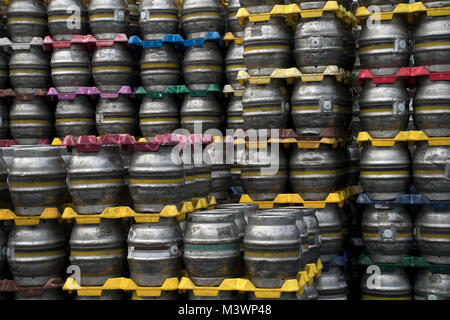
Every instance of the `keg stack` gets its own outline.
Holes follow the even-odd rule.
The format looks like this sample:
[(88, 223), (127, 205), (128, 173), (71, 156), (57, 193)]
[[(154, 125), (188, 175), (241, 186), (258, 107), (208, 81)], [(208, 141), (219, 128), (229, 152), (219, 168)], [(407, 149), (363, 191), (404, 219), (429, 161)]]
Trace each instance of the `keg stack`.
[[(360, 68), (359, 79), (361, 90), (359, 101), (361, 129), (357, 139), (362, 148), (360, 163), (360, 181), (363, 191), (358, 197), (357, 202), (365, 205), (361, 226), (365, 250), (357, 262), (366, 268), (361, 279), (361, 300), (449, 300), (449, 266), (447, 242), (449, 230), (447, 220), (450, 203), (448, 169), (448, 158), (450, 150), (448, 105), (450, 78), (450, 47), (443, 39), (448, 39), (450, 32), (448, 26), (450, 3), (429, 1), (412, 3), (385, 1), (364, 1), (355, 14), (361, 24), (361, 32), (358, 40)], [(410, 117), (410, 107), (415, 129), (408, 124)]]
[[(45, 39), (44, 43), (51, 52), (51, 68), (54, 87), (49, 90), (49, 95), (58, 100), (55, 112), (55, 120), (56, 136), (62, 141), (66, 136), (70, 135), (76, 138), (86, 135), (124, 134), (138, 135), (137, 120), (137, 103), (134, 97), (134, 88), (140, 83), (138, 62), (139, 58), (138, 52), (130, 49), (127, 43), (131, 32), (136, 32), (135, 22), (130, 22), (132, 17), (136, 16), (136, 3), (132, 1), (115, 0), (111, 1), (90, 1), (87, 6), (81, 1), (49, 1), (48, 10), (50, 36)], [(80, 7), (80, 23), (75, 29), (71, 24), (70, 18), (65, 11), (69, 5)]]
[[(274, 214), (290, 205), (289, 210), (311, 207), (320, 230), (320, 236), (315, 239), (312, 234), (308, 245), (301, 241), (306, 258), (309, 244), (321, 248), (310, 262), (315, 262), (319, 257), (325, 268), (312, 289), (315, 299), (347, 299), (349, 289), (347, 284), (349, 267), (351, 218), (357, 218), (355, 203), (350, 203), (358, 191), (358, 155), (356, 142), (350, 143), (350, 129), (352, 101), (352, 94), (350, 90), (351, 74), (355, 58), (352, 27), (356, 25), (356, 18), (338, 2), (298, 2), (287, 5), (282, 1), (268, 1), (262, 2), (240, 1), (241, 7), (236, 15), (239, 21), (245, 25), (245, 29), (233, 29), (233, 36), (227, 34), (230, 43), (226, 60), (227, 74), (234, 95), (229, 104), (229, 113), (242, 104), (243, 116), (242, 129), (271, 129), (278, 133), (278, 137), (271, 135), (267, 144), (246, 142), (246, 148), (241, 160), (241, 180), (243, 192), (239, 202), (258, 204), (260, 209), (267, 209), (267, 214)], [(270, 166), (274, 159), (279, 167), (276, 175), (260, 173)], [(236, 36), (243, 33), (242, 50)], [(236, 92), (244, 87), (240, 104)], [(230, 1), (228, 10), (232, 12), (234, 3)], [(238, 60), (238, 48), (244, 52)], [(230, 80), (237, 72), (237, 81)]]

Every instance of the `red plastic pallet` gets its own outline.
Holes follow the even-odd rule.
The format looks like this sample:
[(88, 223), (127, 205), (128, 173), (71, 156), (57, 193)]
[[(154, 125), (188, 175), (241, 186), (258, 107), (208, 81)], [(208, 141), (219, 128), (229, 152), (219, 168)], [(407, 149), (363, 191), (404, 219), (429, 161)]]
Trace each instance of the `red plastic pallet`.
[(388, 83), (393, 83), (399, 79), (403, 79), (407, 80), (410, 86), (414, 86), (416, 82), (416, 78), (422, 76), (427, 76), (431, 81), (435, 81), (450, 80), (450, 72), (429, 72), (425, 66), (420, 66), (416, 67), (404, 67), (400, 68), (398, 72), (394, 75), (388, 75), (374, 76), (369, 69), (364, 69), (359, 72), (358, 80), (361, 87), (365, 80), (370, 80), (377, 84)]
[(51, 36), (46, 36), (43, 42), (46, 49), (50, 51), (54, 48), (70, 48), (72, 44), (84, 44), (88, 49), (93, 50), (95, 46), (100, 47), (113, 46), (115, 43), (120, 42), (128, 44), (128, 37), (124, 34), (117, 34), (114, 39), (97, 39), (92, 35), (74, 35), (70, 41), (57, 41), (50, 37)]

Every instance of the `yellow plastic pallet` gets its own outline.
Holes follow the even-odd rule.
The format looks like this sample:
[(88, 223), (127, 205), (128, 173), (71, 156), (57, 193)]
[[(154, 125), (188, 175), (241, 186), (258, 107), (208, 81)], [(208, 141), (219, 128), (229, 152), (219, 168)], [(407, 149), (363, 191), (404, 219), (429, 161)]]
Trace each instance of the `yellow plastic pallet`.
[(310, 279), (311, 280), (307, 283), (309, 287), (312, 284), (313, 278), (319, 279), (318, 278), (321, 276), (323, 268), (323, 265), (320, 259), (318, 259), (316, 263), (307, 264), (305, 267), (305, 271)]
[(184, 220), (187, 212), (192, 212), (196, 209), (191, 202), (183, 202), (179, 211), (175, 205), (166, 206), (158, 213), (138, 213), (129, 207), (127, 206), (114, 207), (106, 208), (101, 214), (85, 215), (77, 214), (74, 209), (69, 207), (65, 209), (61, 219), (71, 220), (75, 219), (76, 223), (81, 224), (96, 224), (100, 223), (101, 219), (109, 219), (132, 218), (138, 223), (153, 223), (159, 221), (160, 217), (171, 218), (175, 218), (178, 220)]
[(226, 46), (228, 46), (231, 41), (238, 45), (242, 45), (243, 43), (243, 38), (241, 37), (237, 37), (231, 32), (227, 32), (224, 37), (223, 39), (225, 42)]
[(329, 194), (325, 200), (317, 201), (305, 200), (298, 194), (278, 194), (273, 201), (256, 201), (251, 198), (250, 195), (245, 194), (241, 195), (239, 203), (253, 203), (258, 204), (260, 209), (273, 209), (275, 204), (302, 204), (306, 207), (317, 208), (325, 208), (327, 204), (337, 204), (340, 208), (346, 203), (348, 203), (349, 199), (354, 196), (361, 192), (360, 187), (349, 187), (343, 190), (337, 191)]
[(405, 142), (412, 143), (416, 142), (427, 141), (430, 146), (446, 146), (450, 145), (450, 137), (429, 137), (422, 131), (400, 131), (395, 138), (372, 138), (368, 132), (359, 132), (357, 139), (358, 145), (361, 147), (362, 143), (370, 141), (373, 146), (393, 146), (397, 142)]
[(328, 1), (322, 8), (314, 9), (301, 9), (297, 4), (281, 5), (275, 5), (270, 12), (264, 13), (252, 14), (245, 8), (240, 8), (236, 16), (241, 24), (245, 26), (248, 21), (254, 22), (269, 21), (272, 16), (277, 16), (284, 17), (287, 23), (291, 25), (295, 25), (298, 23), (299, 17), (304, 18), (317, 18), (322, 17), (324, 13), (331, 12), (335, 13), (336, 17), (340, 19), (345, 23), (356, 26), (356, 20), (355, 16), (336, 1)]
[(196, 286), (188, 277), (182, 277), (178, 288), (183, 291), (188, 290), (192, 290), (194, 296), (205, 296), (214, 297), (218, 295), (220, 291), (233, 291), (254, 292), (256, 298), (279, 299), (283, 292), (295, 292), (300, 295), (304, 293), (304, 287), (310, 280), (306, 271), (298, 272), (297, 279), (290, 279), (285, 281), (281, 288), (256, 288), (250, 280), (243, 278), (224, 279), (218, 287), (204, 287)]
[(208, 196), (208, 199), (204, 198), (196, 198), (192, 199), (192, 203), (194, 210), (195, 211), (199, 211), (205, 209), (212, 209), (217, 204), (216, 200), (214, 196)]
[(0, 221), (13, 220), (16, 225), (38, 225), (40, 222), (40, 220), (57, 219), (61, 222), (61, 214), (57, 208), (45, 208), (40, 216), (17, 216), (14, 212), (9, 209), (0, 209)]
[(298, 273), (296, 279), (287, 280), (282, 287), (273, 289), (257, 288), (246, 278), (238, 278), (226, 279), (217, 287), (201, 287), (195, 286), (188, 276), (186, 270), (182, 270), (182, 277), (180, 282), (177, 278), (167, 278), (161, 287), (140, 287), (131, 279), (122, 277), (109, 279), (101, 286), (81, 286), (72, 278), (68, 278), (63, 286), (63, 290), (71, 292), (76, 291), (79, 296), (101, 296), (103, 290), (114, 290), (133, 291), (133, 295), (139, 297), (156, 297), (160, 296), (162, 291), (172, 291), (177, 290), (184, 292), (187, 290), (193, 290), (194, 295), (199, 296), (217, 296), (220, 291), (248, 291), (255, 292), (256, 298), (280, 298), (282, 292), (296, 292), (300, 295), (303, 293), (305, 285), (311, 286), (314, 280), (320, 277), (322, 272), (323, 266), (319, 258), (316, 263), (307, 264), (304, 270)]
[(105, 282), (103, 286), (89, 286), (83, 287), (78, 284), (73, 278), (68, 278), (63, 286), (63, 290), (71, 292), (76, 291), (79, 296), (101, 296), (103, 290), (116, 290), (131, 291), (135, 292), (137, 296), (141, 296), (148, 297), (148, 296), (155, 297), (161, 296), (161, 291), (169, 291), (178, 290), (179, 284), (178, 278), (170, 278), (166, 279), (162, 286), (158, 287), (141, 287), (137, 286), (135, 282), (131, 279), (120, 277), (122, 278), (113, 278), (109, 279)]
[(244, 91), (245, 90), (237, 90), (233, 88), (230, 84), (228, 84), (224, 86), (223, 93), (227, 96), (231, 94), (233, 94), (235, 96), (242, 96)]
[(247, 148), (258, 148), (265, 147), (269, 143), (292, 144), (296, 143), (298, 148), (308, 148), (317, 149), (322, 144), (326, 144), (330, 145), (334, 148), (345, 146), (346, 142), (344, 138), (319, 138), (321, 139), (316, 141), (308, 140), (303, 140), (295, 138), (270, 138), (265, 141), (246, 141), (241, 138), (236, 138), (234, 144), (237, 145), (241, 144), (245, 144)]
[(318, 82), (323, 81), (325, 76), (331, 76), (335, 77), (337, 81), (342, 82), (342, 81), (347, 82), (351, 80), (352, 76), (351, 72), (338, 67), (339, 66), (327, 66), (324, 72), (318, 73), (314, 73), (306, 74), (299, 71), (296, 67), (283, 69), (276, 69), (268, 76), (250, 76), (246, 70), (239, 70), (236, 80), (238, 80), (243, 87), (246, 83), (255, 84), (270, 84), (272, 79), (282, 79), (286, 80), (288, 84), (293, 84), (296, 79), (300, 79), (304, 82)]
[(373, 20), (391, 20), (395, 14), (400, 14), (407, 15), (408, 22), (413, 23), (416, 21), (418, 14), (425, 13), (429, 16), (443, 16), (450, 15), (450, 7), (432, 8), (428, 8), (421, 2), (417, 2), (415, 3), (400, 3), (396, 5), (393, 11), (381, 12), (370, 12), (367, 7), (359, 7), (356, 12), (355, 16), (357, 20), (358, 24), (364, 19), (369, 17)]

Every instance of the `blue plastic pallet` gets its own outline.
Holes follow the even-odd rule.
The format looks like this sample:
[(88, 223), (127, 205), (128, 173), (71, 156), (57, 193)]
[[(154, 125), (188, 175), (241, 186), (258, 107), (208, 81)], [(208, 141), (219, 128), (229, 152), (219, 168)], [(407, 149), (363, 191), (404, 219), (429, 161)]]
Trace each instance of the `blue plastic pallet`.
[(427, 198), (421, 194), (404, 194), (399, 196), (394, 200), (385, 201), (383, 200), (371, 200), (367, 194), (362, 193), (358, 195), (356, 203), (361, 204), (369, 204), (374, 205), (379, 208), (385, 207), (390, 208), (394, 206), (399, 204), (406, 205), (429, 205), (433, 209), (445, 209), (450, 208), (450, 201), (432, 201)]
[(159, 48), (165, 43), (169, 43), (173, 44), (176, 49), (183, 50), (187, 47), (198, 46), (203, 46), (206, 41), (216, 41), (220, 47), (221, 46), (225, 45), (219, 32), (208, 32), (205, 37), (196, 39), (185, 39), (179, 34), (169, 34), (165, 35), (163, 39), (159, 40), (142, 40), (137, 36), (131, 36), (128, 43), (132, 46), (141, 46), (144, 48)]

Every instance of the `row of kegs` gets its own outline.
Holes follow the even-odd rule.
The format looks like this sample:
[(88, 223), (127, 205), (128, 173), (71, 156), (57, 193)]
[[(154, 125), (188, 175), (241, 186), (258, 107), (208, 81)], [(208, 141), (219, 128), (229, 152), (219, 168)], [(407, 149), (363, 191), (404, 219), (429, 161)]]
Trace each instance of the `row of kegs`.
[(361, 281), (361, 299), (364, 300), (450, 300), (450, 275), (446, 273), (437, 273), (425, 268), (417, 269), (395, 268), (392, 270), (384, 270), (372, 269), (365, 271)]
[(208, 31), (222, 32), (226, 21), (224, 8), (218, 0), (158, 1), (145, 0), (138, 3), (134, 0), (53, 0), (49, 1), (39, 0), (10, 0), (5, 13), (7, 20), (6, 25), (8, 34), (14, 42), (27, 42), (33, 37), (43, 37), (49, 32), (56, 41), (71, 40), (73, 35), (83, 35), (91, 33), (98, 39), (114, 39), (117, 34), (142, 35), (147, 40), (153, 39), (160, 40), (166, 34), (176, 34), (181, 33), (189, 39), (201, 37)]
[(76, 211), (81, 214), (92, 214), (101, 213), (105, 208), (130, 204), (132, 198), (134, 209), (138, 212), (160, 212), (164, 205), (178, 205), (182, 201), (189, 201), (194, 198), (212, 195), (218, 199), (224, 199), (228, 197), (230, 185), (242, 186), (245, 192), (254, 200), (273, 200), (278, 194), (292, 191), (299, 194), (306, 200), (325, 200), (329, 193), (344, 189), (356, 184), (358, 176), (357, 159), (351, 159), (348, 149), (322, 145), (317, 149), (306, 149), (293, 147), (289, 159), (280, 145), (263, 148), (247, 149), (242, 145), (230, 157), (225, 150), (226, 144), (216, 143), (203, 149), (178, 151), (175, 145), (160, 145), (157, 151), (125, 149), (115, 145), (102, 145), (97, 152), (73, 150), (70, 154), (65, 148), (41, 145), (33, 146), (14, 146), (2, 148), (3, 157), (6, 163), (2, 161), (3, 201), (10, 194), (14, 209), (17, 215), (40, 215), (44, 207), (55, 207), (61, 209), (66, 197), (68, 188)]
[[(431, 15), (421, 12), (418, 21), (415, 25), (409, 24), (405, 15), (395, 13), (390, 19), (382, 20), (373, 20), (369, 18), (362, 20), (360, 30), (356, 30), (356, 36), (359, 49), (358, 52), (357, 67), (361, 69), (369, 69), (373, 76), (395, 75), (401, 67), (425, 66), (428, 71), (433, 73), (450, 71), (449, 44), (441, 41), (450, 35), (448, 24), (448, 15)], [(363, 130), (368, 132), (374, 138), (393, 138), (401, 131), (411, 128), (412, 121), (407, 122), (412, 119), (416, 130), (423, 130), (429, 137), (446, 137), (450, 136), (449, 115), (448, 110), (445, 106), (449, 98), (450, 82), (445, 80), (432, 81), (428, 76), (417, 77), (413, 88), (407, 88), (407, 81), (399, 76), (393, 83), (375, 83), (371, 80), (366, 80), (361, 87), (355, 82), (354, 87), (357, 94), (355, 98), (355, 106), (359, 111), (359, 116)], [(366, 6), (373, 5), (368, 11), (379, 12), (393, 11), (396, 5), (405, 1), (367, 1)], [(450, 6), (450, 1), (423, 1), (428, 8), (438, 8)]]
[(404, 143), (397, 142), (392, 146), (373, 146), (370, 142), (366, 142), (363, 147), (359, 164), (360, 168), (360, 182), (364, 193), (368, 195), (371, 200), (394, 200), (401, 195), (411, 193), (411, 182), (414, 186), (416, 191), (432, 201), (446, 201), (450, 200), (450, 190), (448, 164), (448, 158), (450, 154), (450, 146), (431, 146), (426, 142), (418, 142), (412, 156)]
[[(140, 287), (161, 286), (167, 278), (180, 277), (181, 269), (185, 269), (190, 279), (198, 286), (217, 286), (225, 279), (247, 276), (257, 288), (280, 288), (286, 279), (294, 279), (307, 263), (316, 263), (321, 254), (321, 230), (313, 209), (302, 207), (287, 207), (258, 211), (256, 205), (246, 204), (223, 204), (212, 210), (189, 213), (187, 219), (179, 222), (174, 218), (162, 218), (156, 223), (131, 223), (112, 219), (104, 219), (98, 224), (59, 224), (53, 220), (43, 220), (36, 226), (13, 226), (8, 235), (9, 227), (1, 226), (1, 247), (5, 247), (6, 258), (1, 269), (6, 275), (7, 265), (15, 283), (22, 287), (42, 286), (51, 278), (61, 277), (70, 263), (72, 270), (78, 270), (75, 276), (82, 286), (102, 286), (108, 278), (128, 276)], [(318, 295), (316, 284), (307, 287), (304, 295), (282, 294), (284, 299), (308, 299)], [(221, 292), (220, 299), (244, 298), (233, 293)], [(174, 298), (170, 293), (165, 298)]]
[(448, 215), (449, 209), (439, 209), (426, 205), (421, 206), (417, 212), (408, 206), (402, 205), (396, 205), (389, 208), (380, 209), (373, 205), (366, 207), (362, 216), (361, 223), (362, 239), (368, 255), (372, 262), (384, 264), (393, 264), (397, 262), (402, 258), (411, 256), (415, 249), (429, 264), (450, 265), (449, 244), (450, 222)]
[[(126, 191), (128, 187), (137, 212), (159, 212), (164, 205), (171, 205), (197, 197), (213, 195), (218, 199), (227, 199), (229, 186), (241, 183), (245, 192), (254, 200), (274, 200), (277, 195), (290, 191), (300, 194), (304, 200), (325, 200), (328, 194), (356, 184), (359, 172), (356, 159), (349, 156), (350, 152), (345, 148), (334, 148), (323, 143), (316, 149), (299, 148), (293, 144), (288, 158), (281, 145), (269, 144), (264, 148), (237, 148), (233, 159), (229, 159), (224, 143), (214, 143), (212, 147), (205, 147), (204, 151), (178, 152), (174, 145), (160, 145), (157, 151), (135, 151), (131, 148), (123, 150), (117, 145), (102, 145), (97, 152), (76, 151), (66, 152), (65, 147), (37, 146), (15, 146), (2, 148), (3, 158), (3, 200), (10, 193), (17, 215), (39, 215), (44, 207), (62, 207), (68, 187), (77, 212), (82, 214), (99, 213), (107, 207), (119, 206), (131, 202)], [(407, 147), (397, 142), (393, 147), (376, 147), (368, 143), (362, 149), (360, 165), (360, 179), (363, 190), (372, 200), (394, 200), (400, 195), (409, 193), (412, 178), (416, 190), (432, 201), (449, 200), (449, 188), (446, 168), (449, 150), (449, 146), (430, 146), (425, 142), (417, 146), (412, 163)], [(226, 163), (231, 160), (238, 160), (231, 165)], [(179, 158), (173, 158), (174, 149)]]

